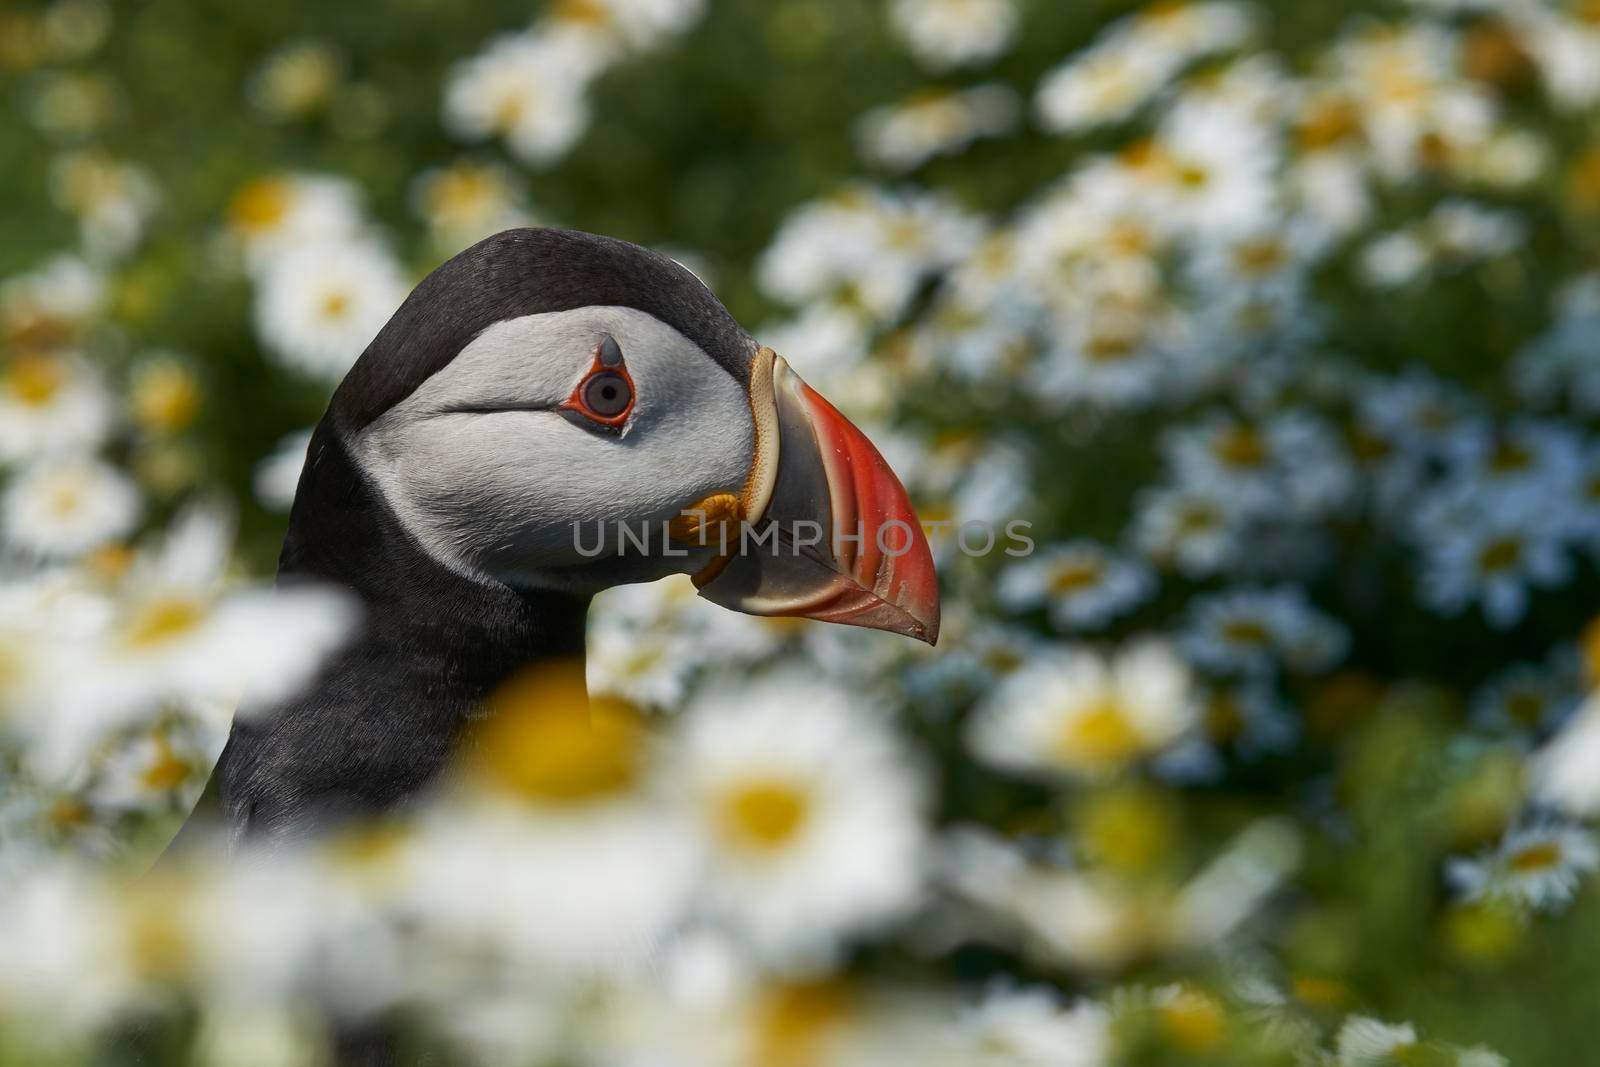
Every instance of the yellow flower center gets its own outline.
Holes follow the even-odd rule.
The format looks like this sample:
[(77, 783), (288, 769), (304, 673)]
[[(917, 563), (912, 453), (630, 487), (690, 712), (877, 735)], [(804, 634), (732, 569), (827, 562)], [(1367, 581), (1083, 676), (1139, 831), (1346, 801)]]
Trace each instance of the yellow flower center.
[(457, 218), (474, 215), (494, 201), (499, 184), (494, 173), (487, 168), (466, 164), (453, 167), (439, 175), (428, 187), (426, 198), (430, 215), (436, 218)]
[(149, 602), (136, 611), (128, 621), (123, 632), (123, 644), (135, 648), (147, 648), (171, 642), (191, 633), (199, 627), (206, 615), (205, 605), (193, 599), (180, 597), (164, 597)]
[(749, 781), (728, 790), (716, 803), (715, 820), (718, 831), (725, 840), (734, 845), (762, 851), (775, 850), (793, 841), (810, 816), (811, 800), (804, 788), (794, 783), (775, 779)]
[(1522, 556), (1523, 546), (1520, 540), (1513, 538), (1502, 538), (1492, 541), (1481, 550), (1478, 561), (1480, 570), (1485, 573), (1494, 574), (1506, 572), (1517, 566)]
[(26, 355), (15, 358), (7, 370), (4, 380), (5, 391), (21, 404), (31, 407), (42, 407), (47, 405), (56, 397), (65, 381), (65, 375), (61, 364), (51, 357), (36, 355)]
[(1230, 692), (1224, 691), (1216, 694), (1207, 705), (1204, 716), (1204, 725), (1208, 738), (1220, 745), (1226, 745), (1237, 739), (1242, 733), (1246, 724), (1246, 718), (1237, 696)]
[(1302, 116), (1297, 132), (1300, 145), (1305, 149), (1312, 150), (1329, 147), (1351, 138), (1360, 130), (1360, 114), (1354, 106), (1344, 101), (1325, 101), (1315, 105)]
[(84, 495), (82, 483), (75, 479), (59, 481), (49, 489), (47, 506), (52, 515), (63, 520), (69, 518), (80, 510), (84, 501)]
[(1258, 620), (1243, 618), (1229, 621), (1220, 628), (1224, 638), (1231, 643), (1254, 646), (1262, 646), (1270, 643), (1271, 631), (1267, 626)]
[(1269, 454), (1266, 440), (1260, 432), (1250, 426), (1233, 426), (1222, 431), (1215, 440), (1213, 450), (1219, 460), (1230, 467), (1259, 467), (1265, 463)]
[(1088, 339), (1084, 351), (1091, 362), (1102, 364), (1120, 362), (1136, 354), (1138, 350), (1137, 338), (1124, 333), (1109, 332), (1111, 333), (1096, 333)]
[(1500, 442), (1490, 456), (1488, 463), (1490, 471), (1497, 473), (1515, 473), (1526, 469), (1532, 464), (1533, 456), (1529, 450), (1512, 442)]
[(609, 25), (611, 18), (611, 11), (606, 5), (596, 0), (557, 0), (551, 12), (554, 18), (560, 21), (584, 25), (601, 26)]
[(1545, 701), (1539, 693), (1528, 691), (1511, 693), (1504, 704), (1507, 716), (1519, 725), (1530, 727), (1537, 725), (1543, 714), (1545, 707)]
[(1195, 163), (1183, 163), (1178, 166), (1175, 173), (1176, 179), (1179, 185), (1190, 190), (1197, 190), (1205, 187), (1210, 181), (1210, 174), (1208, 170)]
[(172, 362), (163, 362), (145, 368), (135, 382), (131, 398), (131, 404), (135, 418), (148, 429), (164, 433), (172, 433), (183, 429), (192, 423), (200, 407), (200, 390), (195, 377), (184, 367)]
[(1143, 747), (1143, 740), (1122, 702), (1114, 696), (1107, 694), (1083, 712), (1068, 717), (1063, 725), (1058, 747), (1059, 754), (1070, 763), (1104, 766), (1117, 766), (1128, 762), (1139, 754)]
[(323, 295), (319, 304), (319, 313), (326, 319), (335, 320), (344, 318), (349, 312), (352, 302), (348, 292), (341, 290), (333, 290)]
[(1089, 560), (1080, 560), (1060, 564), (1054, 570), (1051, 576), (1050, 589), (1058, 595), (1070, 595), (1099, 584), (1104, 573), (1103, 565), (1099, 561)]
[(581, 662), (535, 667), (514, 678), (489, 701), (489, 712), (480, 728), (475, 758), (484, 779), (503, 790), (539, 802), (562, 805), (584, 803), (612, 796), (633, 786), (641, 775), (647, 737), (640, 717), (630, 705), (612, 698), (587, 699)]
[(1339, 979), (1316, 976), (1299, 976), (1291, 980), (1290, 989), (1292, 996), (1301, 1003), (1322, 1007), (1339, 1007), (1346, 1003), (1349, 997), (1348, 987)]
[(1506, 860), (1506, 867), (1513, 872), (1526, 874), (1547, 870), (1558, 865), (1564, 857), (1560, 844), (1552, 841), (1544, 841), (1525, 846), (1510, 854)]
[(828, 1036), (849, 1014), (849, 1002), (845, 988), (835, 981), (818, 981), (783, 985), (767, 992), (757, 1007), (752, 1050), (747, 1062), (765, 1067), (800, 1067), (817, 1063), (819, 1049)]
[(1227, 1020), (1222, 1008), (1214, 998), (1198, 993), (1184, 992), (1160, 1009), (1160, 1018), (1169, 1040), (1177, 1047), (1191, 1054), (1204, 1054), (1216, 1048), (1224, 1039)]
[(1242, 242), (1234, 247), (1232, 257), (1236, 268), (1242, 273), (1256, 276), (1267, 274), (1283, 266), (1287, 260), (1287, 251), (1281, 242), (1271, 237)]
[(518, 125), (527, 108), (526, 90), (505, 94), (494, 109), (490, 123), (492, 130), (502, 135), (509, 134)]
[(287, 215), (292, 201), (291, 183), (283, 177), (266, 177), (248, 183), (235, 194), (229, 206), (229, 219), (234, 227), (250, 235), (258, 235), (275, 229)]
[(188, 778), (192, 769), (190, 764), (176, 756), (164, 738), (156, 741), (158, 747), (156, 758), (141, 774), (140, 781), (145, 788), (155, 792), (164, 792), (181, 786)]

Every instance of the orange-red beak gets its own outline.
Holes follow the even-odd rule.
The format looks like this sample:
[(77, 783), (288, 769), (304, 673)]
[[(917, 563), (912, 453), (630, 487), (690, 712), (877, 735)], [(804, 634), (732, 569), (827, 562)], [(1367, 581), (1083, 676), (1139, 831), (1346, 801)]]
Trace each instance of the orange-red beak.
[(939, 630), (939, 589), (931, 552), (904, 487), (866, 436), (768, 349), (761, 350), (752, 379), (752, 406), (757, 427), (757, 460), (744, 496), (744, 529), (726, 534), (727, 545), (718, 563), (698, 577), (702, 596), (729, 608), (756, 615), (802, 617), (890, 631), (934, 643)]

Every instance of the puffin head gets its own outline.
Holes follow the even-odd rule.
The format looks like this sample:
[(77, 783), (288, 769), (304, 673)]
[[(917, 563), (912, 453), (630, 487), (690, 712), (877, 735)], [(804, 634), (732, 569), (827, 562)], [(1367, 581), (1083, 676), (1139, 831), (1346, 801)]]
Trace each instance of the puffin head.
[[(865, 436), (795, 374), (781, 357), (756, 343), (693, 273), (668, 258), (619, 240), (570, 231), (520, 228), (497, 234), (459, 254), (420, 283), (340, 384), (318, 435), (337, 440), (410, 540), (436, 563), (470, 580), (586, 596), (615, 585), (687, 572), (711, 601), (749, 614), (806, 617), (893, 631), (933, 643), (940, 625), (937, 577), (920, 525), (901, 484)], [(318, 463), (315, 439), (307, 472)]]

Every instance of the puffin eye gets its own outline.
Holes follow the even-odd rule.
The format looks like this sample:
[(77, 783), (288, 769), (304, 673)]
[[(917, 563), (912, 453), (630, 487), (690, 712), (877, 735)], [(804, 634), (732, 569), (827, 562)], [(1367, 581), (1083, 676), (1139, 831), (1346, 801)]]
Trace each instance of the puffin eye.
[(605, 334), (598, 344), (589, 370), (562, 408), (576, 417), (580, 416), (595, 428), (618, 433), (631, 415), (635, 398), (634, 386), (624, 361), (621, 349), (614, 337)]
[(603, 418), (614, 418), (624, 413), (631, 405), (633, 397), (631, 385), (623, 375), (612, 371), (603, 371), (591, 375), (585, 382), (582, 389), (583, 404), (590, 412)]

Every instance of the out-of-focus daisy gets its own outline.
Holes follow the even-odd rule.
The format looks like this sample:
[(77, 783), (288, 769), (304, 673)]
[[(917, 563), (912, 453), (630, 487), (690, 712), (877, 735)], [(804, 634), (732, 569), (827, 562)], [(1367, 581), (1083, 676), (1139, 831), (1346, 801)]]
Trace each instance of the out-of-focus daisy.
[(240, 244), (251, 268), (258, 271), (272, 264), (280, 255), (314, 244), (319, 246), (355, 237), (365, 227), (359, 190), (346, 179), (325, 174), (270, 174), (254, 179), (237, 190), (229, 203), (227, 217), (229, 235)]
[(761, 287), (776, 298), (795, 305), (828, 296), (886, 322), (899, 315), (927, 274), (956, 262), (980, 239), (982, 225), (943, 196), (916, 193), (894, 194), (864, 186), (851, 186), (831, 197), (804, 205), (787, 219), (756, 265)]
[(1499, 507), (1479, 515), (1467, 502), (1447, 502), (1424, 510), (1418, 521), (1423, 558), (1417, 594), (1429, 607), (1454, 616), (1477, 602), (1490, 625), (1503, 630), (1515, 625), (1525, 616), (1533, 587), (1556, 587), (1570, 576), (1572, 564), (1560, 541), (1560, 531), (1550, 529), (1543, 515), (1516, 507)]
[(130, 480), (109, 464), (87, 457), (60, 457), (42, 460), (22, 471), (6, 489), (3, 500), (5, 542), (13, 549), (43, 557), (76, 556), (130, 533), (141, 512), (140, 495)]
[(1503, 255), (1519, 247), (1525, 236), (1525, 227), (1520, 218), (1508, 211), (1493, 211), (1465, 201), (1450, 201), (1440, 204), (1429, 216), (1411, 226), (1377, 238), (1361, 252), (1360, 268), (1367, 281), (1376, 286), (1391, 288), (1406, 285), (1425, 276), (1430, 269), (1455, 269), (1494, 256)]
[(201, 387), (194, 371), (185, 360), (171, 353), (157, 352), (145, 356), (134, 369), (129, 394), (129, 406), (135, 422), (146, 431), (158, 435), (177, 433), (189, 427), (198, 415), (202, 400)]
[(51, 192), (57, 204), (77, 217), (85, 247), (100, 257), (120, 256), (131, 250), (142, 237), (148, 221), (160, 203), (159, 189), (148, 173), (136, 165), (91, 152), (77, 152), (58, 159), (51, 168)]
[(1097, 628), (1151, 596), (1155, 584), (1149, 572), (1137, 564), (1118, 557), (1094, 542), (1079, 541), (1046, 547), (1025, 560), (1008, 565), (997, 580), (997, 592), (1001, 603), (1012, 611), (1027, 610), (1046, 604), (1055, 627), (1065, 631)]
[(257, 463), (254, 474), (253, 487), (256, 498), (263, 506), (276, 511), (287, 512), (293, 503), (313, 431), (308, 429), (289, 434), (280, 440), (272, 453)]
[(539, 666), (515, 677), (491, 698), (473, 757), (461, 770), (471, 790), (454, 804), (434, 808), (400, 847), (401, 896), (465, 967), (485, 953), (511, 967), (557, 968), (565, 976), (625, 973), (642, 964), (655, 943), (682, 914), (695, 872), (695, 844), (676, 804), (663, 802), (655, 787), (656, 767), (643, 721), (635, 710), (619, 701), (587, 698), (580, 663)]
[(1010, 45), (1020, 19), (1015, 0), (895, 0), (890, 9), (890, 24), (924, 66), (937, 70), (982, 64), (997, 57)]
[(1353, 472), (1338, 437), (1317, 419), (1291, 409), (1258, 421), (1215, 413), (1193, 426), (1169, 431), (1166, 447), (1177, 484), (1199, 487), (1225, 496), (1239, 507), (1281, 515), (1286, 504), (1291, 514), (1312, 517), (1342, 503), (1353, 489)]
[(1496, 673), (1473, 696), (1471, 704), (1473, 723), (1487, 729), (1519, 735), (1537, 735), (1552, 729), (1561, 723), (1580, 701), (1581, 694), (1574, 682), (1548, 667), (1538, 664), (1515, 664)]
[(1559, 910), (1569, 903), (1578, 890), (1580, 878), (1600, 867), (1600, 851), (1591, 832), (1575, 824), (1541, 823), (1511, 830), (1495, 848), (1475, 858), (1452, 860), (1447, 869), (1447, 878), (1455, 890), (1468, 902), (1495, 897), (1540, 910)]
[(1146, 640), (1109, 658), (1085, 649), (1045, 652), (1004, 679), (980, 706), (969, 726), (969, 740), (978, 757), (1004, 769), (1033, 774), (1096, 777), (1111, 773), (1171, 746), (1196, 725), (1198, 710), (1192, 695), (1188, 669), (1167, 646)]
[(529, 224), (530, 216), (523, 206), (519, 184), (509, 170), (496, 164), (462, 160), (445, 167), (426, 170), (411, 185), (412, 208), (429, 226), (435, 241), (442, 249), (456, 251), (498, 231)]
[(1333, 666), (1344, 656), (1349, 637), (1341, 624), (1311, 606), (1299, 589), (1287, 586), (1271, 589), (1242, 589), (1199, 597), (1191, 605), (1189, 621), (1181, 639), (1184, 648), (1197, 665), (1218, 672), (1262, 672), (1281, 664), (1294, 671), (1317, 672)]
[(1264, 820), (1248, 826), (1194, 876), (1178, 884), (1136, 885), (1123, 879), (1030, 859), (1016, 846), (985, 831), (967, 829), (950, 836), (939, 868), (951, 889), (1017, 928), (1027, 949), (1078, 967), (1100, 970), (1116, 968), (1143, 957), (1216, 945), (1252, 916), (1299, 862), (1301, 843), (1292, 828), (1283, 822)]
[(685, 31), (705, 14), (706, 0), (560, 0), (550, 7), (545, 20), (538, 27), (541, 32), (553, 37), (571, 35), (586, 41), (586, 47), (592, 48), (609, 61), (616, 57), (611, 54), (621, 49), (644, 50), (659, 45), (664, 38)]
[(1600, 776), (1595, 773), (1600, 764), (1600, 700), (1592, 695), (1567, 722), (1560, 732), (1535, 755), (1530, 767), (1531, 789), (1534, 799), (1573, 817), (1588, 817), (1600, 810)]
[(934, 156), (959, 153), (978, 139), (1003, 135), (1014, 128), (1021, 108), (1014, 92), (1003, 85), (991, 84), (955, 91), (931, 90), (891, 106), (874, 109), (863, 115), (856, 126), (863, 156), (894, 171), (912, 170)]
[(1176, 221), (1185, 228), (1206, 232), (1249, 232), (1271, 218), (1276, 204), (1273, 175), (1278, 163), (1278, 150), (1265, 127), (1236, 108), (1209, 102), (1193, 102), (1174, 109), (1163, 121), (1145, 177), (1154, 183)]
[[(795, 678), (773, 678), (748, 688), (728, 688), (701, 695), (683, 721), (673, 744), (672, 775), (699, 824), (710, 862), (708, 891), (711, 906), (762, 953), (790, 959), (829, 950), (838, 939), (867, 931), (904, 913), (917, 900), (921, 886), (921, 783), (904, 755), (884, 730), (844, 695)], [(793, 714), (798, 701), (805, 705), (806, 715)]]
[(232, 523), (216, 510), (196, 507), (180, 515), (169, 527), (161, 544), (137, 558), (122, 581), (116, 615), (94, 649), (95, 670), (84, 684), (107, 709), (138, 707), (142, 702), (174, 697), (198, 700), (218, 696), (243, 698), (250, 707), (264, 706), (295, 691), (348, 636), (357, 620), (354, 607), (343, 594), (319, 587), (228, 590), (224, 581)]
[(95, 791), (96, 802), (117, 810), (139, 811), (167, 811), (187, 808), (203, 783), (212, 765), (214, 755), (200, 750), (193, 738), (178, 730), (158, 728), (145, 733), (132, 743), (119, 746), (98, 770)]
[(105, 279), (101, 271), (78, 256), (60, 254), (33, 270), (0, 283), (0, 340), (8, 342), (14, 352), (25, 354), (62, 348), (78, 340), (103, 308), (106, 295)]
[(1103, 1006), (1087, 1000), (1065, 1007), (1053, 989), (997, 987), (988, 991), (981, 1001), (963, 1010), (955, 1023), (953, 1036), (965, 1053), (960, 1062), (986, 1065), (1018, 1067), (1104, 1067), (1110, 1062), (1113, 1043), (1111, 1016)]
[(444, 115), (447, 128), (457, 137), (472, 141), (502, 136), (513, 154), (526, 163), (546, 166), (565, 155), (590, 123), (586, 91), (595, 70), (597, 56), (567, 37), (519, 33), (497, 37), (483, 52), (460, 63), (450, 73), (444, 91)]
[(337, 48), (325, 41), (305, 40), (284, 45), (269, 55), (252, 74), (246, 86), (246, 93), (252, 105), (266, 117), (275, 121), (290, 121), (304, 118), (326, 108), (331, 101), (343, 75), (343, 58)]
[(1522, 396), (1535, 403), (1550, 405), (1564, 398), (1579, 414), (1600, 414), (1600, 364), (1593, 359), (1593, 338), (1600, 329), (1600, 275), (1590, 273), (1577, 277), (1563, 286), (1555, 301), (1554, 322), (1519, 355), (1512, 369), (1512, 379)]
[(14, 460), (46, 453), (87, 450), (100, 445), (112, 426), (114, 407), (98, 368), (76, 355), (20, 354), (11, 358), (0, 372), (0, 460)]
[(1336, 1039), (1336, 1051), (1338, 1067), (1396, 1067), (1419, 1055), (1422, 1049), (1416, 1029), (1412, 1024), (1389, 1024), (1368, 1017), (1352, 1016), (1341, 1027)]
[(337, 378), (351, 366), (403, 300), (410, 289), (400, 266), (386, 249), (371, 241), (308, 245), (278, 256), (263, 276), (254, 306), (255, 327), (265, 346), (287, 366), (318, 377)]
[(1037, 89), (1035, 103), (1042, 125), (1053, 132), (1073, 132), (1107, 122), (1119, 121), (1150, 100), (1171, 75), (1173, 67), (1166, 57), (1128, 44), (1121, 38), (1100, 43), (1075, 55), (1047, 73)]
[(1151, 487), (1137, 501), (1132, 534), (1134, 544), (1158, 566), (1171, 567), (1187, 577), (1198, 578), (1218, 573), (1236, 560), (1241, 549), (1240, 519), (1236, 508), (1223, 493), (1201, 487)]

